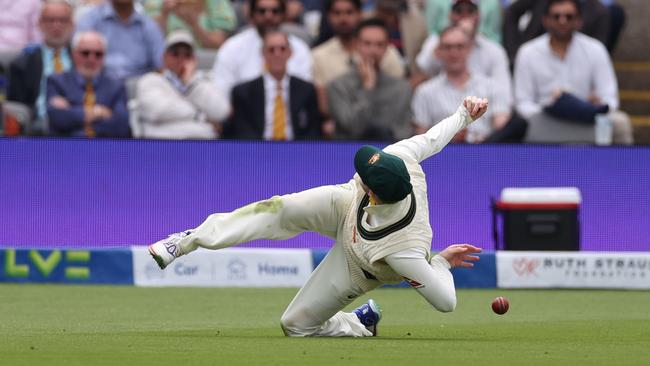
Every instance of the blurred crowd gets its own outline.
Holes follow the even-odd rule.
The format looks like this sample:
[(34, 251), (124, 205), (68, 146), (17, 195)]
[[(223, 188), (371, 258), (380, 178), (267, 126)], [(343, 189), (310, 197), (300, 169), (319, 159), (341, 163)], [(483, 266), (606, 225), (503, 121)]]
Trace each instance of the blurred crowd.
[(604, 143), (633, 144), (630, 117), (619, 109), (618, 87), (611, 58), (625, 20), (625, 10), (613, 0), (157, 0), (0, 0), (0, 90), (4, 117), (0, 128), (4, 135), (33, 135), (170, 139), (258, 139), (263, 140), (340, 139), (396, 141), (427, 130), (455, 111), (467, 94), (489, 98), (489, 112), (455, 137), (457, 143), (508, 142), (591, 143), (604, 138)]

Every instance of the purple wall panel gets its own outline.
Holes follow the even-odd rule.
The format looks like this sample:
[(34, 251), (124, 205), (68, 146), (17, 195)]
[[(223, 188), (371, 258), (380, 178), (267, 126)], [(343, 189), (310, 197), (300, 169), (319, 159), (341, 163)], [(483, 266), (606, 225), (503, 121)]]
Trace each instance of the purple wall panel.
[[(320, 185), (346, 182), (354, 174), (352, 158), (360, 143), (294, 143), (106, 140), (0, 139), (0, 246), (22, 247), (118, 247), (147, 244), (172, 232), (196, 226), (210, 213), (230, 211), (246, 203), (279, 194), (293, 192)], [(583, 201), (580, 213), (583, 250), (650, 250), (650, 198), (647, 192), (650, 187), (650, 148), (600, 148), (576, 146), (506, 146), (502, 145), (462, 146), (455, 145), (425, 162), (424, 168), (428, 175), (431, 217), (434, 234), (434, 249), (453, 242), (471, 242), (492, 250), (490, 200), (505, 187), (558, 186), (576, 186), (582, 191)], [(249, 244), (259, 246), (327, 248), (332, 242), (315, 234), (305, 234), (288, 241), (280, 242), (265, 241)]]

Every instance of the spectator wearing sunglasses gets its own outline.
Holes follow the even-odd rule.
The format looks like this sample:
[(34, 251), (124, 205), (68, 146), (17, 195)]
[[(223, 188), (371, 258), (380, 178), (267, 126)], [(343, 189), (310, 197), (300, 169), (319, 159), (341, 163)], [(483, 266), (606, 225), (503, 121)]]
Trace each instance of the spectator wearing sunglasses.
[(547, 33), (523, 44), (516, 56), (514, 77), (515, 103), (518, 112), (529, 122), (526, 141), (546, 143), (595, 143), (595, 114), (606, 114), (613, 128), (613, 142), (617, 144), (632, 144), (633, 140), (630, 119), (625, 113), (618, 111), (619, 101), (617, 82), (612, 63), (605, 47), (600, 41), (579, 32), (581, 24), (581, 14), (578, 0), (549, 0), (543, 20)]
[(76, 33), (72, 41), (72, 57), (74, 68), (64, 73), (51, 75), (47, 81), (47, 111), (49, 119), (50, 135), (78, 137), (130, 137), (130, 131), (128, 119), (126, 91), (123, 82), (114, 79), (105, 72), (104, 62), (107, 46), (106, 39), (99, 33), (92, 31)]
[[(544, 17), (549, 0), (518, 0), (513, 2), (506, 8), (504, 13), (503, 36), (503, 44), (510, 60), (513, 65), (517, 51), (522, 44), (544, 34), (545, 30), (542, 19)], [(610, 31), (610, 18), (608, 8), (602, 4), (600, 0), (579, 0), (578, 2), (580, 13), (580, 22), (579, 31), (589, 36), (597, 39), (606, 44)]]
[[(218, 51), (213, 68), (213, 73), (215, 86), (225, 95), (229, 97), (232, 89), (235, 85), (257, 78), (263, 74), (264, 61), (260, 50), (262, 47), (262, 37), (266, 31), (278, 29), (285, 19), (286, 7), (286, 0), (250, 0), (250, 19), (251, 27), (228, 39)], [(309, 81), (312, 79), (312, 62), (309, 48), (306, 43), (294, 36), (290, 35), (288, 37), (292, 52), (287, 64), (287, 74)]]
[(206, 75), (197, 70), (197, 60), (195, 54), (194, 38), (188, 31), (178, 30), (169, 34), (166, 41), (166, 48), (163, 58), (163, 73), (152, 72), (145, 75), (138, 81), (136, 94), (143, 137), (147, 138), (168, 139), (213, 139), (217, 137), (221, 128), (221, 124), (230, 112), (230, 107), (226, 99), (213, 85)]
[(299, 78), (287, 74), (287, 62), (293, 56), (288, 34), (280, 31), (269, 31), (264, 34), (262, 48), (257, 50), (262, 54), (265, 66), (263, 75), (257, 78), (239, 85), (234, 88), (232, 93), (233, 117), (224, 130), (224, 137), (244, 139), (259, 139), (279, 141), (302, 139), (316, 139), (321, 137), (321, 116), (319, 112), (315, 88), (312, 84)]

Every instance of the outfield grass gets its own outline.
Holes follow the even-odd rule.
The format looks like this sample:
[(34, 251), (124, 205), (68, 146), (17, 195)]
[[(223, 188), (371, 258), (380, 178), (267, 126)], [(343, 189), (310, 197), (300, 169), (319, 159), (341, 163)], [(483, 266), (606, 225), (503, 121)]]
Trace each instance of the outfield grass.
[[(380, 289), (369, 294), (380, 303), (384, 312), (379, 337), (361, 339), (285, 338), (279, 327), (279, 317), (297, 289), (257, 289), (145, 288), (104, 286), (12, 285), (0, 285), (0, 365), (175, 365), (184, 366), (198, 364), (221, 365), (409, 365), (644, 365), (650, 363), (650, 291), (545, 291), (459, 290), (459, 304), (455, 313), (443, 314), (435, 311), (414, 291), (407, 289)], [(490, 300), (499, 295), (508, 297), (511, 304), (510, 311), (502, 316), (491, 313)]]

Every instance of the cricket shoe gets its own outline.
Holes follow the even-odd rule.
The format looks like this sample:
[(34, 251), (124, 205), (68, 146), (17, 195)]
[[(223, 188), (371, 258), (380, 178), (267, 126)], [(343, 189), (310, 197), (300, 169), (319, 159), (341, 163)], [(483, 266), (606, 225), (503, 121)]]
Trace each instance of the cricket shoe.
[(369, 299), (368, 302), (355, 309), (354, 312), (357, 316), (362, 324), (371, 332), (373, 336), (377, 336), (377, 326), (381, 318), (382, 314), (380, 306), (372, 299)]
[(179, 245), (180, 240), (190, 235), (193, 231), (191, 229), (186, 231), (172, 234), (168, 237), (153, 244), (149, 245), (148, 249), (150, 254), (161, 269), (165, 269), (169, 264), (182, 255)]

